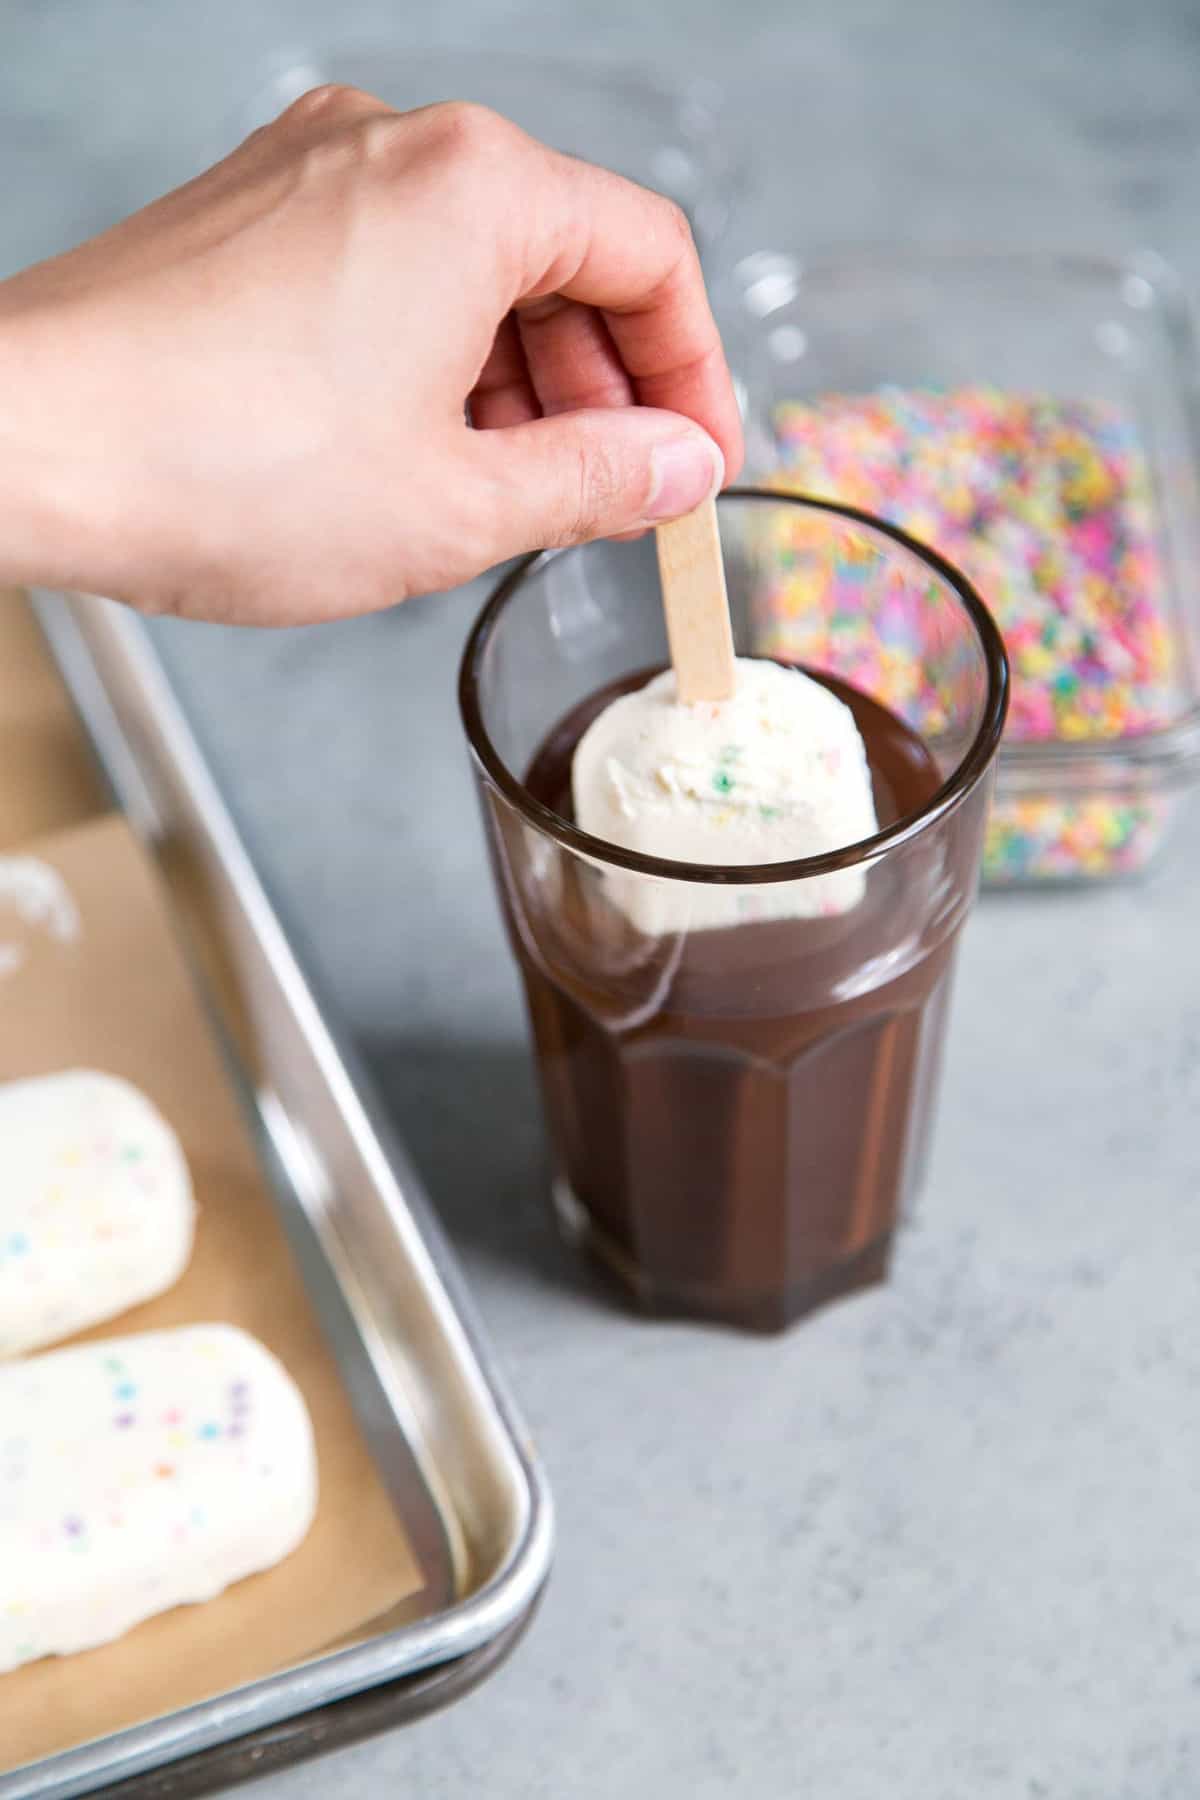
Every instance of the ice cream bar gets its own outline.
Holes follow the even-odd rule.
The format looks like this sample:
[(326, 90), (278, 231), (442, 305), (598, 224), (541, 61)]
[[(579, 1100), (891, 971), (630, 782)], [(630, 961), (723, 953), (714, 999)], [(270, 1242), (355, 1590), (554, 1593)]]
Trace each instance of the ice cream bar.
[(230, 1325), (195, 1325), (71, 1347), (0, 1366), (0, 1672), (43, 1656), (79, 1651), (107, 1642), (150, 1616), (183, 1603), (209, 1600), (230, 1584), (278, 1562), (300, 1544), (314, 1516), (317, 1490), (315, 1450), (306, 1405), (288, 1373), (258, 1341)]
[(93, 1071), (77, 1070), (0, 1085), (0, 1359), (34, 1349), (114, 1316), (172, 1286), (186, 1266), (192, 1245), (194, 1209), (187, 1165), (175, 1134), (141, 1092), (123, 1080)]
[[(572, 770), (573, 806), (580, 828), (612, 844), (666, 859), (705, 865), (750, 865), (790, 861), (848, 847), (877, 831), (871, 776), (861, 735), (849, 708), (828, 688), (799, 671), (767, 660), (737, 658), (733, 697), (721, 702), (679, 703), (672, 670), (612, 702), (595, 718), (577, 745)], [(650, 933), (717, 927), (755, 918), (820, 916), (850, 911), (865, 891), (863, 872), (853, 867), (794, 883), (697, 887), (611, 872), (605, 890), (639, 928)]]

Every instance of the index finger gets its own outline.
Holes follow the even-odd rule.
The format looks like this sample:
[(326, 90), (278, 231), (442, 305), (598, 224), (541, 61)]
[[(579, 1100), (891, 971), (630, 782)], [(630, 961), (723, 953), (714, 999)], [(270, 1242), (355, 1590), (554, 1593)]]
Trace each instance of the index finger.
[(743, 458), (742, 427), (727, 362), (710, 305), (691, 229), (681, 209), (663, 197), (598, 167), (555, 153), (546, 153), (546, 194), (537, 196), (535, 241), (530, 244), (525, 283), (516, 306), (556, 293), (600, 309), (639, 403), (684, 414), (707, 430), (724, 453), (727, 479), (735, 477)]

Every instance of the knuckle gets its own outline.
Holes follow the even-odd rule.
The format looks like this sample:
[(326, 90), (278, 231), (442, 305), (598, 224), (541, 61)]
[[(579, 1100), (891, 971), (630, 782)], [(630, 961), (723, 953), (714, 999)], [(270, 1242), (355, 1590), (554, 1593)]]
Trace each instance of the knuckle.
[(367, 165), (389, 167), (399, 159), (405, 142), (404, 123), (398, 114), (382, 114), (362, 119), (353, 129), (353, 148), (355, 156)]
[(691, 223), (684, 209), (677, 202), (664, 197), (662, 201), (664, 232), (677, 243), (681, 251), (687, 253), (694, 253), (695, 246)]
[(611, 514), (622, 490), (619, 470), (603, 445), (590, 443), (579, 446), (573, 453), (576, 462), (575, 477), (566, 490), (570, 500), (563, 517), (561, 542), (569, 544), (583, 542), (594, 536)]
[(282, 117), (296, 123), (304, 123), (342, 113), (361, 103), (364, 98), (360, 91), (346, 84), (338, 83), (325, 83), (308, 90), (287, 108)]
[(313, 179), (337, 182), (362, 181), (380, 173), (388, 174), (403, 157), (402, 122), (397, 115), (378, 112), (363, 116), (351, 116), (307, 146), (304, 152), (306, 169)]
[(434, 126), (443, 148), (451, 155), (472, 158), (492, 155), (514, 143), (519, 135), (515, 126), (488, 107), (469, 101), (443, 102), (431, 110), (435, 113)]

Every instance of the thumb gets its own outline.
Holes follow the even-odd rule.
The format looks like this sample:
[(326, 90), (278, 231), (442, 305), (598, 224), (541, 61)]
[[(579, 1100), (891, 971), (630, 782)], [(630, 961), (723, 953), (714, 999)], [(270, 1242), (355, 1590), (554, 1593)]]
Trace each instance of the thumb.
[(470, 432), (470, 453), (481, 485), (479, 517), (490, 521), (492, 560), (499, 561), (524, 551), (567, 545), (638, 530), (685, 514), (716, 493), (725, 477), (722, 451), (702, 428), (676, 413), (634, 406), (566, 413), (516, 426)]

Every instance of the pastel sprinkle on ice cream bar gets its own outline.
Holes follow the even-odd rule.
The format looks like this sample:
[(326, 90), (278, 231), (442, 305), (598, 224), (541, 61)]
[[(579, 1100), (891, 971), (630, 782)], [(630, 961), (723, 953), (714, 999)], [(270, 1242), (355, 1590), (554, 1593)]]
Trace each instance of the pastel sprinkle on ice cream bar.
[(144, 1095), (129, 1083), (106, 1074), (80, 1070), (0, 1085), (0, 1359), (35, 1349), (114, 1316), (166, 1290), (179, 1278), (191, 1254), (195, 1207), (187, 1166), (177, 1137)]
[[(618, 846), (661, 858), (703, 865), (752, 865), (806, 858), (857, 843), (877, 831), (871, 775), (861, 734), (849, 708), (828, 688), (797, 670), (767, 660), (737, 658), (733, 697), (720, 703), (679, 703), (671, 670), (608, 705), (590, 724), (576, 748), (572, 769), (573, 806), (580, 828)], [(646, 933), (718, 927), (756, 918), (830, 916), (851, 910), (862, 898), (866, 879), (859, 868), (851, 868), (799, 881), (738, 886), (659, 880), (614, 870), (605, 875), (605, 892)]]
[(312, 1430), (303, 1398), (282, 1365), (253, 1337), (228, 1325), (200, 1325), (62, 1349), (0, 1367), (0, 1672), (44, 1656), (80, 1651), (111, 1641), (155, 1613), (214, 1597), (231, 1584), (280, 1561), (301, 1543), (316, 1513), (317, 1475)]

